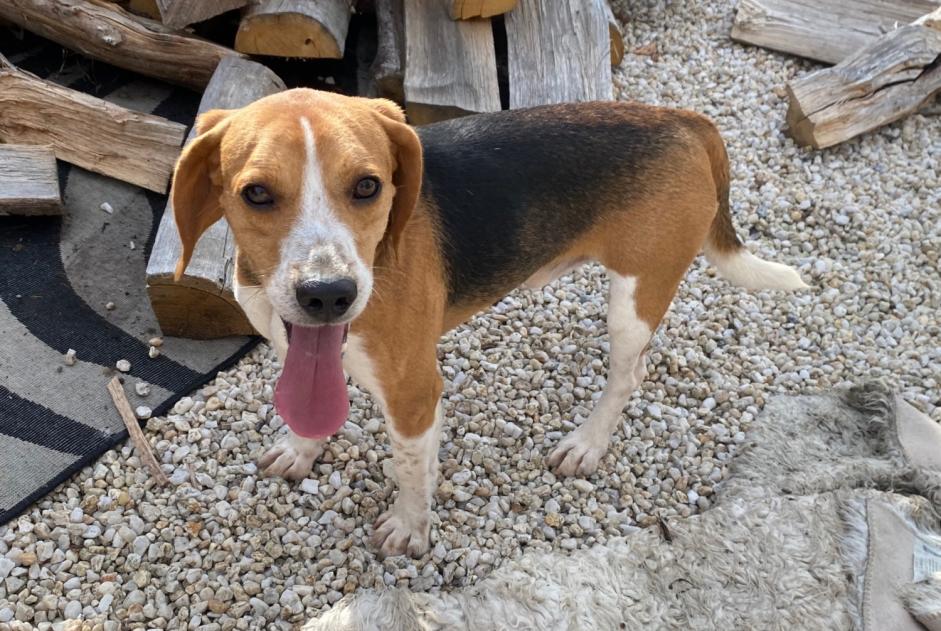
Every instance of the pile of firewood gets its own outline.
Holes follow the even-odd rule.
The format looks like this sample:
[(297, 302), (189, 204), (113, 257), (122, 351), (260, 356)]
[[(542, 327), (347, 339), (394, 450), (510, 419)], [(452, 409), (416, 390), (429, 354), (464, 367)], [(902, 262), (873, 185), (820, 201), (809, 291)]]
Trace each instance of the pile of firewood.
[(837, 65), (804, 75), (789, 83), (786, 92), (789, 103), (787, 118), (790, 133), (799, 144), (816, 148), (829, 147), (899, 119), (918, 110), (941, 92), (941, 6), (938, 0), (741, 0), (732, 33), (733, 39)]
[[(620, 63), (625, 46), (606, 0), (183, 0), (0, 0), (0, 22), (24, 29), (94, 59), (203, 93), (199, 110), (240, 107), (286, 86), (266, 64), (275, 59), (345, 59), (355, 56), (357, 94), (390, 98), (403, 104), (412, 123), (421, 124), (466, 114), (549, 103), (613, 98), (611, 66)], [(0, 214), (61, 214), (55, 158), (165, 194), (187, 127), (154, 115), (137, 112), (38, 78), (16, 67), (0, 55), (0, 144), (0, 187)], [(181, 248), (169, 206), (162, 218), (147, 267), (147, 280), (152, 306), (165, 335), (208, 338), (253, 332), (232, 296), (233, 240), (224, 219), (211, 227), (201, 239), (182, 282), (174, 282), (173, 273)], [(362, 42), (351, 38), (351, 21), (358, 12), (375, 18), (369, 60), (361, 59)], [(198, 36), (209, 20), (233, 26), (218, 42)]]

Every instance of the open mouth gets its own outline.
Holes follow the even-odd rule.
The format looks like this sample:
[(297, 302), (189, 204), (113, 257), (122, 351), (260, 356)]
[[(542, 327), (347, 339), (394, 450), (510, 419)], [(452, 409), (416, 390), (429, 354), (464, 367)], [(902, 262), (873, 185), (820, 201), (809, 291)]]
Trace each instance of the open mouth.
[(281, 375), (275, 389), (274, 400), (277, 411), (292, 430), (300, 436), (307, 438), (324, 438), (336, 433), (348, 418), (350, 407), (345, 375), (342, 366), (342, 354), (349, 328), (348, 324), (326, 325), (311, 327), (295, 325), (285, 322), (289, 344)]

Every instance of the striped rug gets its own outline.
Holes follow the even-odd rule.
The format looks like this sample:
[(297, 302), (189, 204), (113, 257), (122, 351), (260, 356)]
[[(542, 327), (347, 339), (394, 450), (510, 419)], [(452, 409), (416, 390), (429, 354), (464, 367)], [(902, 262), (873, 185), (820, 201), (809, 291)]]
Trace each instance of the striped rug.
[[(0, 525), (9, 521), (64, 480), (128, 436), (105, 388), (117, 361), (124, 358), (132, 364), (124, 385), (132, 406), (145, 405), (159, 415), (167, 411), (177, 399), (213, 378), (217, 371), (242, 357), (256, 341), (246, 338), (199, 341), (165, 337), (159, 358), (149, 358), (147, 341), (160, 333), (151, 311), (145, 285), (145, 266), (167, 198), (59, 161), (59, 179), (67, 214), (62, 218), (0, 217)], [(197, 110), (199, 96), (67, 53), (59, 47), (28, 40), (3, 44), (2, 51), (11, 62), (35, 74), (138, 111), (151, 112), (188, 125)], [(140, 381), (150, 385), (150, 395), (137, 397), (133, 386)], [(69, 348), (76, 350), (76, 364), (65, 366), (64, 355)], [(111, 205), (113, 214), (100, 209), (103, 201)]]

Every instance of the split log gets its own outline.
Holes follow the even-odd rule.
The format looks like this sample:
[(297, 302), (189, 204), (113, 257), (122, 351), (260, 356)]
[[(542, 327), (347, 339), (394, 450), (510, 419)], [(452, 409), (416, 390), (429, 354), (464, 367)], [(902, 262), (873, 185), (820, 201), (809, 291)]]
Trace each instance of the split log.
[(352, 10), (349, 0), (260, 0), (245, 12), (236, 36), (235, 49), (241, 52), (251, 54), (306, 58), (342, 58)]
[(501, 110), (492, 27), (489, 20), (452, 21), (446, 4), (438, 0), (410, 0), (405, 3), (406, 60), (404, 88), (407, 111), (413, 124), (424, 124), (477, 112), (492, 112)]
[[(185, 274), (178, 283), (172, 278), (182, 249), (174, 219), (172, 204), (168, 202), (159, 226), (147, 268), (148, 291), (153, 309), (164, 335), (206, 339), (237, 335), (249, 335), (255, 332), (234, 298), (233, 285), (235, 246), (233, 237), (225, 218), (216, 222), (200, 238)], [(248, 60), (230, 57), (220, 63), (199, 105), (199, 113), (212, 109), (231, 109), (245, 106), (258, 99), (285, 89), (283, 82), (265, 66)], [(196, 135), (195, 126), (186, 140), (190, 142)]]
[(941, 31), (923, 25), (914, 24), (904, 26), (878, 39), (875, 43), (860, 50), (835, 66), (813, 72), (787, 85), (789, 104), (787, 119), (791, 134), (799, 144), (820, 148), (829, 147), (881, 126), (895, 121), (915, 111), (941, 90)]
[(194, 23), (200, 22), (230, 10), (240, 8), (248, 4), (249, 0), (213, 0), (209, 1), (183, 0), (156, 0), (161, 20), (166, 26), (179, 29)]
[(611, 50), (610, 53), (612, 67), (619, 66), (624, 57), (625, 49), (621, 27), (614, 15), (609, 3), (605, 1), (604, 6), (608, 23)]
[(487, 18), (509, 12), (515, 8), (518, 0), (452, 0), (451, 15), (452, 19), (460, 19)]
[(734, 22), (731, 36), (734, 40), (833, 64), (838, 63), (861, 48), (873, 43), (885, 33), (902, 24), (907, 24), (939, 7), (939, 0), (741, 0)]
[(51, 147), (47, 146), (0, 144), (0, 215), (60, 215), (63, 211), (59, 187), (55, 155)]
[(201, 38), (173, 31), (159, 23), (132, 15), (117, 5), (99, 0), (1, 0), (0, 5), (0, 17), (37, 34), (93, 58), (142, 74), (195, 89), (202, 89), (208, 82), (215, 68), (223, 57), (235, 54), (232, 50)]
[(557, 0), (553, 2), (543, 2), (539, 0), (521, 0), (519, 6), (506, 17), (510, 102), (511, 109), (554, 103), (613, 99), (609, 29), (604, 0)]
[(0, 55), (0, 142), (51, 145), (57, 158), (101, 174), (128, 182), (159, 193), (165, 192), (186, 131), (184, 126), (154, 115), (138, 113), (89, 95), (57, 85), (16, 68)]
[(381, 97), (388, 98), (400, 103), (404, 103), (404, 64), (405, 44), (403, 0), (376, 0), (375, 8), (377, 28), (377, 52), (371, 67), (371, 75)]

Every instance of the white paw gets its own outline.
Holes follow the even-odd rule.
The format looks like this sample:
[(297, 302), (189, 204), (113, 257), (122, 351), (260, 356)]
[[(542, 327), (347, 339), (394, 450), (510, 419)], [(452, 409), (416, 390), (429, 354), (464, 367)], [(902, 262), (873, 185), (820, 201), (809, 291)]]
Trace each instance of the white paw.
[(385, 557), (406, 554), (414, 558), (421, 557), (429, 548), (430, 515), (427, 510), (418, 515), (410, 515), (404, 516), (397, 514), (394, 508), (381, 515), (374, 524), (374, 532), (372, 539), (373, 546), (378, 549), (381, 556)]
[(568, 476), (578, 475), (585, 476), (592, 474), (597, 470), (600, 460), (608, 450), (608, 439), (599, 440), (586, 431), (583, 426), (576, 429), (565, 436), (548, 458), (548, 463), (557, 474)]
[(292, 436), (280, 441), (267, 451), (258, 462), (265, 475), (272, 476), (278, 476), (293, 480), (301, 480), (306, 478), (311, 471), (313, 463), (323, 452), (323, 441), (304, 439)]

